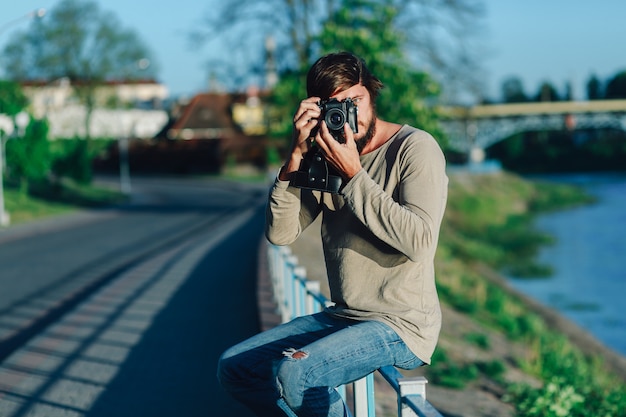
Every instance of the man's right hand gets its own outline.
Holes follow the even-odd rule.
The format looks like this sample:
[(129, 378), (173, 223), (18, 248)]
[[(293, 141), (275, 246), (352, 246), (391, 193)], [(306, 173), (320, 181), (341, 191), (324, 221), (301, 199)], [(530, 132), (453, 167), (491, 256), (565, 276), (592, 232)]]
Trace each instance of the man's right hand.
[(304, 155), (310, 148), (319, 124), (319, 118), (322, 114), (318, 104), (321, 98), (316, 97), (309, 97), (301, 102), (294, 116), (293, 123), (293, 130), (291, 151), (279, 174), (279, 179), (284, 181), (289, 180), (290, 174), (298, 170)]

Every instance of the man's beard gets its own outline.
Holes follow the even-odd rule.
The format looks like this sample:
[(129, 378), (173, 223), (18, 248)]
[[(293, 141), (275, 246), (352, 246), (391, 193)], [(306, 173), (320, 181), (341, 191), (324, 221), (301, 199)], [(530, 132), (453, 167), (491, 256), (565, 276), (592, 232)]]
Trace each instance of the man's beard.
[(365, 134), (362, 138), (356, 139), (355, 141), (359, 155), (365, 147), (372, 139), (376, 132), (376, 121), (377, 117), (375, 113), (373, 114)]

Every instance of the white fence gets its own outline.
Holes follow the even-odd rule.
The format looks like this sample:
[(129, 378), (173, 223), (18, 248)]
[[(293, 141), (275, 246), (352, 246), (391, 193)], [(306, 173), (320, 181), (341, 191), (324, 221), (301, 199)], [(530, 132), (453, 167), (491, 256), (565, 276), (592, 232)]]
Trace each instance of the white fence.
[[(321, 311), (328, 301), (320, 292), (319, 282), (307, 280), (305, 269), (298, 265), (298, 260), (285, 245), (281, 247), (269, 244), (268, 249), (268, 261), (274, 296), (282, 322), (286, 322), (296, 317)], [(397, 393), (398, 417), (443, 417), (426, 399), (426, 385), (427, 381), (424, 377), (406, 378), (396, 369), (391, 365), (377, 370)], [(354, 417), (375, 417), (376, 413), (374, 390), (374, 373), (352, 384)], [(346, 399), (346, 386), (337, 388), (341, 395)]]

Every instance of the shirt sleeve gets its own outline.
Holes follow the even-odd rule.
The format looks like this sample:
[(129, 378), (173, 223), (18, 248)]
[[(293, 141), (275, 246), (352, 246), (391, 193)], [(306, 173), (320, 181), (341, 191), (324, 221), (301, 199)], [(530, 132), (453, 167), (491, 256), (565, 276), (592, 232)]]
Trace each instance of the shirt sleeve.
[(269, 242), (276, 245), (288, 245), (294, 242), (305, 229), (314, 221), (321, 211), (320, 199), (320, 193), (309, 190), (305, 190), (290, 186), (288, 181), (282, 181), (277, 178), (270, 190), (266, 210), (266, 214), (265, 235)]
[(447, 198), (448, 179), (445, 172), (445, 161), (442, 151), (432, 136), (422, 131), (421, 135), (413, 135), (407, 139), (404, 147), (399, 151), (395, 161), (390, 162), (397, 166), (399, 178), (397, 201), (369, 176), (368, 172), (363, 169), (346, 184), (342, 191), (345, 200), (357, 218), (380, 239), (406, 256), (413, 261), (417, 261), (425, 254), (431, 255), (437, 245), (439, 230)]

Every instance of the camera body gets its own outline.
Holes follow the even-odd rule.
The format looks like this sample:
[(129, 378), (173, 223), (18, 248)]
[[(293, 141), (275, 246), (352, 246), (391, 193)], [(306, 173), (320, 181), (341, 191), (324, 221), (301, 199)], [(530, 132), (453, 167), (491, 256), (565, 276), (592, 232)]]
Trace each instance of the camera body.
[[(291, 185), (300, 188), (309, 189), (334, 193), (338, 193), (342, 185), (342, 178), (333, 167), (328, 164), (320, 150), (314, 146), (310, 151), (305, 154), (299, 170), (293, 174)], [(318, 103), (321, 111), (321, 115), (320, 120), (324, 120), (330, 132), (334, 139), (341, 143), (345, 143), (344, 126), (347, 122), (354, 133), (358, 133), (357, 114), (357, 106), (351, 98), (340, 101), (334, 99), (323, 100)]]
[(345, 143), (344, 130), (343, 132), (344, 126), (347, 122), (354, 133), (358, 133), (357, 115), (358, 109), (352, 98), (348, 98), (342, 101), (333, 98), (320, 101), (319, 105), (321, 112), (321, 119), (324, 120), (330, 132), (335, 139), (341, 143)]

